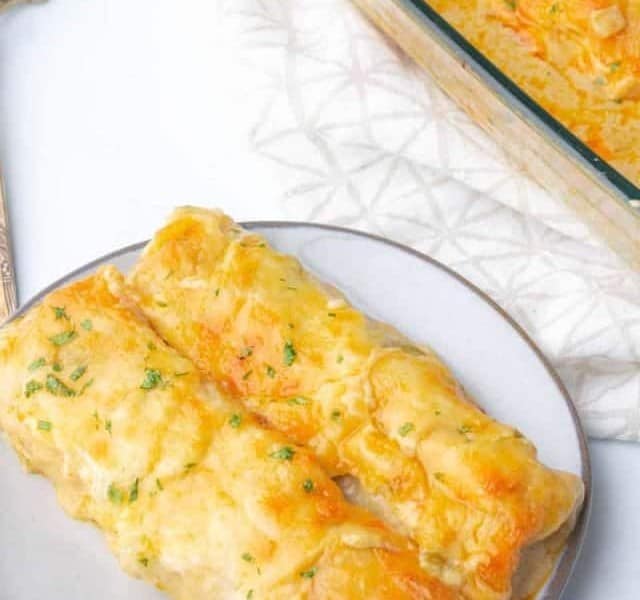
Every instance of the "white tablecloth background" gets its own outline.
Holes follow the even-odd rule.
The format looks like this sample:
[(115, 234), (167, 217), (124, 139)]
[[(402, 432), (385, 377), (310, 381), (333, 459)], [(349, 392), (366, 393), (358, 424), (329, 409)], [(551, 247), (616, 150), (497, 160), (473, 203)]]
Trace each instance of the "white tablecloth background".
[[(591, 436), (637, 440), (640, 435), (640, 330), (640, 283), (637, 277), (596, 241), (575, 218), (514, 169), (496, 147), (392, 46), (379, 36), (345, 0), (51, 0), (46, 5), (22, 8), (0, 17), (0, 157), (7, 179), (20, 293), (23, 300), (54, 279), (97, 256), (149, 236), (174, 205), (190, 203), (222, 207), (238, 219), (310, 219), (364, 229), (407, 243), (446, 263), (486, 291), (525, 327), (558, 369), (577, 404)], [(640, 477), (640, 456), (635, 445), (592, 442), (596, 491), (592, 536), (567, 598), (571, 600), (636, 599), (640, 583), (637, 554), (640, 531), (634, 482)]]

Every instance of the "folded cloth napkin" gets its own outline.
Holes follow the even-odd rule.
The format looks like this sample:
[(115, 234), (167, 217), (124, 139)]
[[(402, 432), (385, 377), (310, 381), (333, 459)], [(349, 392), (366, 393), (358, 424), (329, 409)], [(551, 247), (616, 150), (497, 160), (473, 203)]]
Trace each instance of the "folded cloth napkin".
[(470, 119), (384, 37), (346, 0), (219, 0), (221, 20), (235, 46), (239, 67), (251, 72), (245, 79), (253, 103), (250, 145), (282, 189), (281, 202), (287, 217), (332, 223), (374, 232), (409, 245), (443, 262), (484, 290), (526, 329), (558, 370), (578, 408), (590, 436), (640, 441), (640, 278), (599, 242), (567, 208), (559, 203), (519, 171), (500, 150)]

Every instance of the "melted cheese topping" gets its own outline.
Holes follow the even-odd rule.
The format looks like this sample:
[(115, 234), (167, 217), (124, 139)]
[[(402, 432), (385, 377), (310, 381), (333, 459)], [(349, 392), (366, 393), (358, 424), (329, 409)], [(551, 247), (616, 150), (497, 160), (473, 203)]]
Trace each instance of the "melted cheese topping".
[(125, 570), (164, 589), (175, 599), (312, 599), (375, 598), (454, 599), (458, 596), (420, 570), (416, 551), (371, 515), (347, 503), (338, 488), (306, 450), (296, 446), (279, 433), (265, 428), (259, 421), (199, 377), (193, 364), (166, 346), (141, 317), (126, 297), (121, 276), (111, 267), (92, 277), (49, 295), (41, 305), (0, 332), (0, 424), (27, 467), (51, 479), (66, 510), (75, 517), (95, 522), (104, 532)]
[(220, 212), (181, 208), (151, 242), (130, 278), (140, 305), (162, 336), (187, 355), (228, 392), (292, 439), (313, 449), (330, 475), (351, 477), (360, 491), (351, 494), (419, 544), (424, 568), (471, 599), (508, 599), (521, 549), (550, 536), (571, 518), (582, 501), (583, 485), (576, 476), (551, 470), (538, 463), (534, 446), (514, 429), (494, 421), (467, 400), (448, 369), (434, 354), (417, 349), (388, 327), (372, 323), (336, 293), (312, 279), (294, 258), (274, 252), (260, 236), (245, 232)]
[(640, 1), (631, 0), (428, 0), (430, 4), (484, 54), (549, 112), (605, 160), (609, 162), (636, 184), (640, 185), (640, 46)]

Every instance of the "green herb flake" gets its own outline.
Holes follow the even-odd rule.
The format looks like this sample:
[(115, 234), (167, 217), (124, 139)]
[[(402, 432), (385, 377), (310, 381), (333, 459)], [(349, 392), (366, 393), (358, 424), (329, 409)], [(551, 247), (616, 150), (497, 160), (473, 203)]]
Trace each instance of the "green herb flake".
[(164, 488), (159, 478), (156, 478), (156, 486), (159, 492), (164, 490)]
[(56, 377), (50, 374), (48, 374), (46, 380), (45, 385), (47, 390), (51, 393), (57, 396), (66, 397), (72, 397), (76, 396), (76, 392), (61, 381)]
[(69, 319), (68, 315), (67, 315), (64, 307), (52, 307), (56, 320), (62, 319), (69, 320)]
[(306, 479), (303, 483), (303, 488), (305, 492), (310, 493), (314, 490), (314, 484), (313, 480), (309, 479)]
[(247, 592), (246, 599), (247, 600), (252, 600), (254, 592), (254, 591), (255, 590), (251, 589)]
[(335, 421), (339, 420), (341, 416), (341, 411), (337, 410), (333, 410), (331, 414), (331, 419)]
[(83, 394), (85, 390), (91, 386), (94, 382), (94, 378), (92, 378), (84, 384), (79, 393), (81, 395)]
[(130, 489), (129, 494), (129, 503), (133, 503), (134, 502), (138, 499), (139, 489), (139, 480), (140, 479), (136, 478)]
[(460, 434), (465, 435), (471, 432), (472, 430), (471, 426), (465, 424), (465, 425), (460, 426), (457, 430)]
[(174, 373), (174, 377), (182, 377), (190, 374), (189, 370), (184, 372), (176, 372)]
[(150, 390), (155, 388), (162, 383), (162, 376), (160, 370), (147, 368), (145, 370), (145, 376), (140, 388), (146, 390)]
[(441, 414), (441, 410), (438, 409), (434, 411), (434, 413), (436, 416), (440, 416)]
[(165, 308), (169, 305), (166, 302), (162, 301), (156, 301), (156, 305), (162, 308)]
[(91, 331), (93, 329), (93, 325), (91, 320), (89, 319), (84, 319), (80, 324), (83, 329), (87, 331)]
[(76, 330), (70, 330), (54, 335), (48, 339), (56, 346), (63, 346), (67, 344), (73, 340), (77, 335)]
[(270, 365), (266, 365), (266, 373), (269, 378), (274, 378), (276, 374), (276, 370)]
[(151, 351), (155, 351), (156, 349), (156, 345), (152, 342), (148, 342), (147, 344), (147, 348)]
[(287, 446), (284, 446), (279, 449), (269, 454), (269, 456), (276, 459), (281, 460), (291, 461), (295, 455), (295, 451), (291, 447)]
[(515, 0), (504, 0), (504, 1), (508, 8), (509, 8), (514, 11), (516, 10), (517, 6), (517, 1)]
[(87, 366), (80, 366), (75, 369), (70, 375), (70, 379), (73, 381), (77, 381), (85, 374), (87, 370)]
[(295, 397), (293, 397), (287, 400), (288, 405), (303, 406), (309, 404), (310, 400), (306, 398), (299, 396)]
[(255, 559), (254, 558), (250, 553), (246, 552), (242, 554), (242, 559), (246, 562), (252, 563)]
[(43, 386), (41, 383), (34, 380), (31, 380), (26, 383), (25, 388), (25, 396), (28, 398), (43, 388)]
[(215, 295), (217, 298), (220, 294), (220, 288), (217, 288), (215, 291)]
[(252, 375), (253, 371), (254, 370), (249, 370), (242, 376), (242, 380), (245, 381)]
[(229, 425), (233, 428), (235, 429), (239, 428), (242, 422), (242, 416), (239, 414), (235, 413), (230, 417), (229, 421)]
[(335, 312), (329, 312), (328, 315), (329, 317), (334, 318), (337, 316)]
[(186, 471), (188, 471), (195, 467), (198, 464), (195, 462), (191, 462), (184, 465), (185, 472)]
[(306, 571), (301, 572), (300, 575), (301, 577), (309, 579), (313, 578), (316, 575), (318, 568), (314, 566), (310, 569)]
[(284, 346), (283, 353), (283, 361), (286, 366), (291, 366), (296, 359), (297, 353), (293, 345), (290, 341), (287, 341)]
[(443, 482), (445, 478), (445, 477), (444, 473), (440, 472), (435, 472), (434, 475), (435, 479), (441, 482)]
[(344, 358), (342, 354), (339, 354), (337, 357), (336, 361), (339, 365), (340, 364), (344, 361)]
[(241, 361), (249, 357), (253, 354), (253, 348), (251, 347), (246, 347), (240, 354), (238, 357)]
[(55, 372), (62, 372), (63, 368), (59, 363), (54, 363), (52, 366), (52, 370)]
[(112, 483), (109, 487), (107, 493), (108, 499), (114, 504), (122, 504), (123, 500), (123, 492)]
[(399, 435), (403, 437), (407, 436), (410, 432), (414, 430), (414, 424), (410, 422), (405, 422), (398, 430)]
[(138, 561), (142, 566), (147, 567), (148, 567), (149, 561), (149, 559), (145, 557), (140, 557), (138, 560)]
[(38, 420), (38, 429), (40, 430), (49, 432), (52, 428), (52, 426), (51, 422), (42, 420)]
[(621, 65), (621, 61), (615, 61), (609, 65), (609, 69), (611, 73), (615, 73), (620, 67)]
[(32, 362), (28, 367), (28, 371), (32, 372), (46, 365), (46, 360), (44, 357), (40, 357)]
[(112, 421), (110, 420), (106, 420), (105, 423), (105, 430), (110, 434), (108, 435), (112, 435)]

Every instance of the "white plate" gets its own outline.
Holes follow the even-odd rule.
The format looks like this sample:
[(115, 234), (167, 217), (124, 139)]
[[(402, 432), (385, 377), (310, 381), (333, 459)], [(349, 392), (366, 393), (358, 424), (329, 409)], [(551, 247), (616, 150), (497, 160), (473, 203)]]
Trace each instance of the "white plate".
[[(383, 239), (336, 228), (305, 224), (267, 222), (246, 225), (265, 235), (276, 248), (295, 255), (319, 277), (343, 290), (354, 304), (372, 317), (392, 324), (416, 341), (431, 346), (445, 359), (463, 385), (489, 414), (520, 429), (536, 444), (541, 460), (553, 467), (580, 474), (587, 486), (587, 501), (580, 520), (555, 573), (540, 596), (546, 600), (559, 598), (575, 561), (586, 530), (591, 485), (588, 454), (584, 436), (571, 401), (556, 375), (523, 331), (479, 290), (431, 259)], [(12, 451), (1, 441), (0, 445), (0, 596), (2, 600), (112, 600), (116, 599), (159, 600), (165, 595), (125, 575), (107, 549), (103, 537), (93, 526), (70, 520), (58, 505), (52, 488), (43, 478), (25, 475)], [(112, 263), (126, 272), (139, 256), (142, 244), (117, 251), (74, 272), (35, 297), (23, 310), (40, 300), (47, 291), (92, 272), (99, 264)]]

